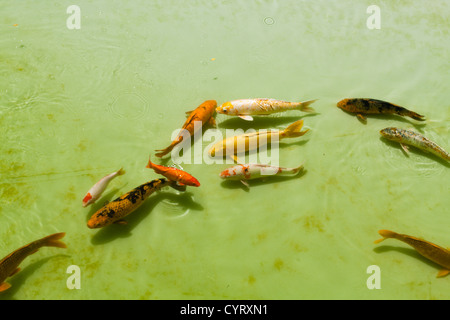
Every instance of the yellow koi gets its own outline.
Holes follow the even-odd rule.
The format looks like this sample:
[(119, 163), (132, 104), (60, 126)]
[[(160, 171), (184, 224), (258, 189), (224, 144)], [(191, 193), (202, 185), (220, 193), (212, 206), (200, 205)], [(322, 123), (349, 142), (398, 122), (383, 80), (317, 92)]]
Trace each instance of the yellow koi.
[(272, 141), (278, 141), (285, 138), (292, 138), (302, 136), (310, 130), (308, 129), (301, 131), (303, 124), (303, 120), (298, 120), (290, 125), (284, 130), (265, 130), (236, 136), (225, 139), (215, 144), (209, 151), (210, 157), (214, 157), (217, 155), (225, 157), (229, 156), (237, 162), (237, 154), (241, 152), (253, 151), (268, 144)]
[(59, 240), (64, 237), (66, 233), (57, 233), (32, 242), (16, 250), (8, 255), (0, 261), (0, 292), (4, 291), (11, 287), (11, 285), (3, 281), (20, 271), (19, 265), (20, 265), (22, 261), (30, 255), (35, 253), (42, 247), (46, 246), (50, 247), (67, 248), (64, 242)]
[(436, 263), (444, 268), (437, 275), (437, 277), (441, 277), (445, 276), (450, 273), (450, 251), (437, 245), (427, 241), (418, 238), (403, 234), (399, 234), (388, 230), (380, 230), (379, 233), (383, 238), (375, 241), (375, 243), (379, 243), (384, 240), (388, 238), (393, 238), (401, 241), (406, 243), (411, 246), (419, 253), (423, 256), (432, 261)]

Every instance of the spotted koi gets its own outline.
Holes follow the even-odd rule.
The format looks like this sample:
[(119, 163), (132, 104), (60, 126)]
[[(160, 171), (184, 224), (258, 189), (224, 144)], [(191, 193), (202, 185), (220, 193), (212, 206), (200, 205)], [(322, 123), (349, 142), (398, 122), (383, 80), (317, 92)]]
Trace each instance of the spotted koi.
[(357, 118), (361, 121), (365, 123), (367, 120), (364, 114), (396, 114), (402, 116), (407, 116), (420, 121), (424, 121), (424, 116), (397, 105), (387, 102), (375, 99), (359, 98), (354, 99), (343, 99), (337, 103), (337, 107), (345, 111), (352, 113), (356, 113)]
[(183, 192), (187, 188), (184, 186), (180, 186), (174, 181), (163, 179), (156, 179), (139, 186), (127, 193), (119, 197), (113, 201), (107, 204), (92, 215), (87, 224), (88, 227), (92, 229), (105, 227), (113, 223), (127, 224), (122, 219), (130, 214), (140, 207), (150, 195), (166, 186), (170, 186), (175, 189)]
[(383, 129), (379, 132), (383, 137), (389, 140), (400, 143), (403, 150), (408, 154), (409, 150), (407, 144), (417, 148), (421, 150), (435, 155), (447, 161), (450, 161), (450, 154), (441, 147), (432, 141), (431, 141), (420, 134), (410, 130), (401, 129), (393, 127), (390, 127)]

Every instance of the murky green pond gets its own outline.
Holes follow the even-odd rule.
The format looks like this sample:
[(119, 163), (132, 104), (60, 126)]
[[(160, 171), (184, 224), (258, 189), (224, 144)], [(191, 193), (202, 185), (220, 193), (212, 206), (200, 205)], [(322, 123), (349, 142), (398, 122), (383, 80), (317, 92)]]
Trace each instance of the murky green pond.
[[(67, 249), (44, 248), (21, 263), (22, 271), (7, 280), (13, 286), (0, 295), (0, 299), (449, 299), (450, 277), (435, 278), (440, 267), (417, 254), (411, 247), (394, 239), (375, 245), (380, 228), (420, 237), (444, 247), (450, 246), (449, 164), (412, 148), (408, 158), (399, 146), (381, 139), (379, 130), (389, 126), (414, 129), (450, 150), (449, 30), (450, 5), (449, 1), (377, 1), (370, 3), (351, 1), (132, 1), (78, 1), (74, 4), (80, 9), (80, 21), (67, 8), (73, 3), (41, 1), (4, 2), (0, 11), (0, 197), (0, 258), (25, 244), (55, 232), (66, 232)], [(249, 191), (240, 183), (223, 183), (218, 175), (228, 164), (184, 163), (180, 165), (201, 182), (200, 188), (189, 188), (184, 194), (169, 188), (151, 196), (142, 207), (127, 217), (128, 225), (113, 225), (96, 231), (86, 227), (87, 219), (104, 204), (148, 181), (161, 177), (145, 167), (150, 154), (169, 145), (172, 133), (185, 122), (185, 112), (212, 98), (220, 104), (230, 100), (261, 97), (295, 101), (319, 99), (314, 105), (316, 115), (294, 111), (258, 118), (251, 122), (218, 114), (216, 118), (218, 132), (234, 129), (282, 129), (300, 118), (311, 131), (304, 137), (282, 141), (279, 151), (280, 166), (293, 167), (305, 162), (306, 173), (295, 178), (251, 181)], [(336, 107), (338, 100), (352, 97), (375, 98), (395, 103), (427, 116), (425, 123), (398, 116), (370, 116), (366, 125)], [(97, 180), (122, 167), (127, 173), (113, 180), (101, 198), (93, 206), (82, 208), (81, 199)], [(381, 289), (368, 289), (368, 266), (378, 265)], [(80, 289), (68, 289), (68, 266), (79, 266)], [(380, 29), (369, 29), (373, 13), (367, 7), (374, 3), (380, 9)], [(153, 157), (155, 163), (172, 165), (171, 158), (163, 162)], [(212, 142), (202, 141), (205, 148)]]

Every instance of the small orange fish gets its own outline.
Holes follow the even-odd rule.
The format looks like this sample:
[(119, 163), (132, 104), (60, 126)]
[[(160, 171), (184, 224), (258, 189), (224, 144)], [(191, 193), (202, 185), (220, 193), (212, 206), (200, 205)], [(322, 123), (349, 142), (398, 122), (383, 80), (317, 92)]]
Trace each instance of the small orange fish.
[(186, 185), (190, 186), (199, 187), (200, 185), (199, 181), (194, 177), (188, 173), (182, 170), (171, 167), (168, 167), (152, 163), (150, 159), (146, 167), (154, 170), (158, 174), (160, 174), (164, 176), (168, 179), (172, 181), (176, 181), (180, 186)]
[(3, 281), (20, 271), (20, 268), (18, 267), (22, 261), (30, 255), (35, 253), (42, 247), (46, 246), (51, 247), (66, 248), (66, 244), (58, 239), (65, 237), (65, 233), (56, 233), (30, 243), (16, 250), (8, 255), (0, 261), (0, 292), (4, 291), (11, 287), (11, 285)]
[(403, 234), (399, 234), (388, 230), (380, 230), (379, 234), (384, 237), (375, 241), (375, 243), (379, 243), (384, 240), (388, 238), (393, 238), (404, 242), (411, 246), (419, 253), (423, 256), (432, 261), (445, 268), (438, 272), (437, 277), (441, 277), (445, 276), (450, 273), (450, 251), (437, 245), (418, 238)]
[[(209, 100), (204, 102), (193, 111), (185, 112), (189, 115), (182, 128), (182, 129), (187, 130), (191, 136), (194, 135), (194, 125), (195, 121), (200, 121), (203, 127), (207, 123), (213, 126), (217, 125), (213, 116), (215, 112), (217, 106), (217, 102), (214, 100)], [(175, 146), (183, 141), (183, 136), (181, 133), (183, 130), (180, 133), (170, 145), (170, 146), (164, 149), (160, 150), (155, 150), (160, 152), (154, 154), (158, 157), (162, 157), (167, 154), (170, 153)]]

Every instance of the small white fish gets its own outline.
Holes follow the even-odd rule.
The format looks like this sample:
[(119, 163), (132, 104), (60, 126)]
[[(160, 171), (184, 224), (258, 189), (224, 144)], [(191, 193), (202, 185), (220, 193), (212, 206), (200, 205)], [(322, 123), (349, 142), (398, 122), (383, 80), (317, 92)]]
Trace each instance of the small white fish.
[(262, 164), (240, 164), (226, 169), (220, 173), (220, 178), (227, 180), (238, 180), (248, 187), (249, 186), (246, 180), (262, 178), (270, 176), (279, 175), (283, 176), (286, 175), (293, 175), (297, 174), (302, 171), (304, 167), (303, 164), (295, 168), (285, 168), (281, 167)]
[(95, 184), (87, 193), (83, 199), (82, 203), (83, 207), (85, 207), (95, 202), (102, 194), (112, 179), (114, 179), (116, 176), (123, 175), (125, 172), (122, 168), (117, 171), (110, 174), (104, 177)]
[(290, 102), (273, 99), (264, 99), (259, 98), (255, 99), (245, 99), (229, 101), (216, 108), (216, 112), (221, 114), (238, 116), (243, 119), (251, 122), (254, 118), (250, 115), (268, 115), (273, 113), (284, 112), (290, 110), (299, 110), (305, 112), (314, 112), (314, 109), (308, 106), (318, 100), (312, 100), (301, 102)]

